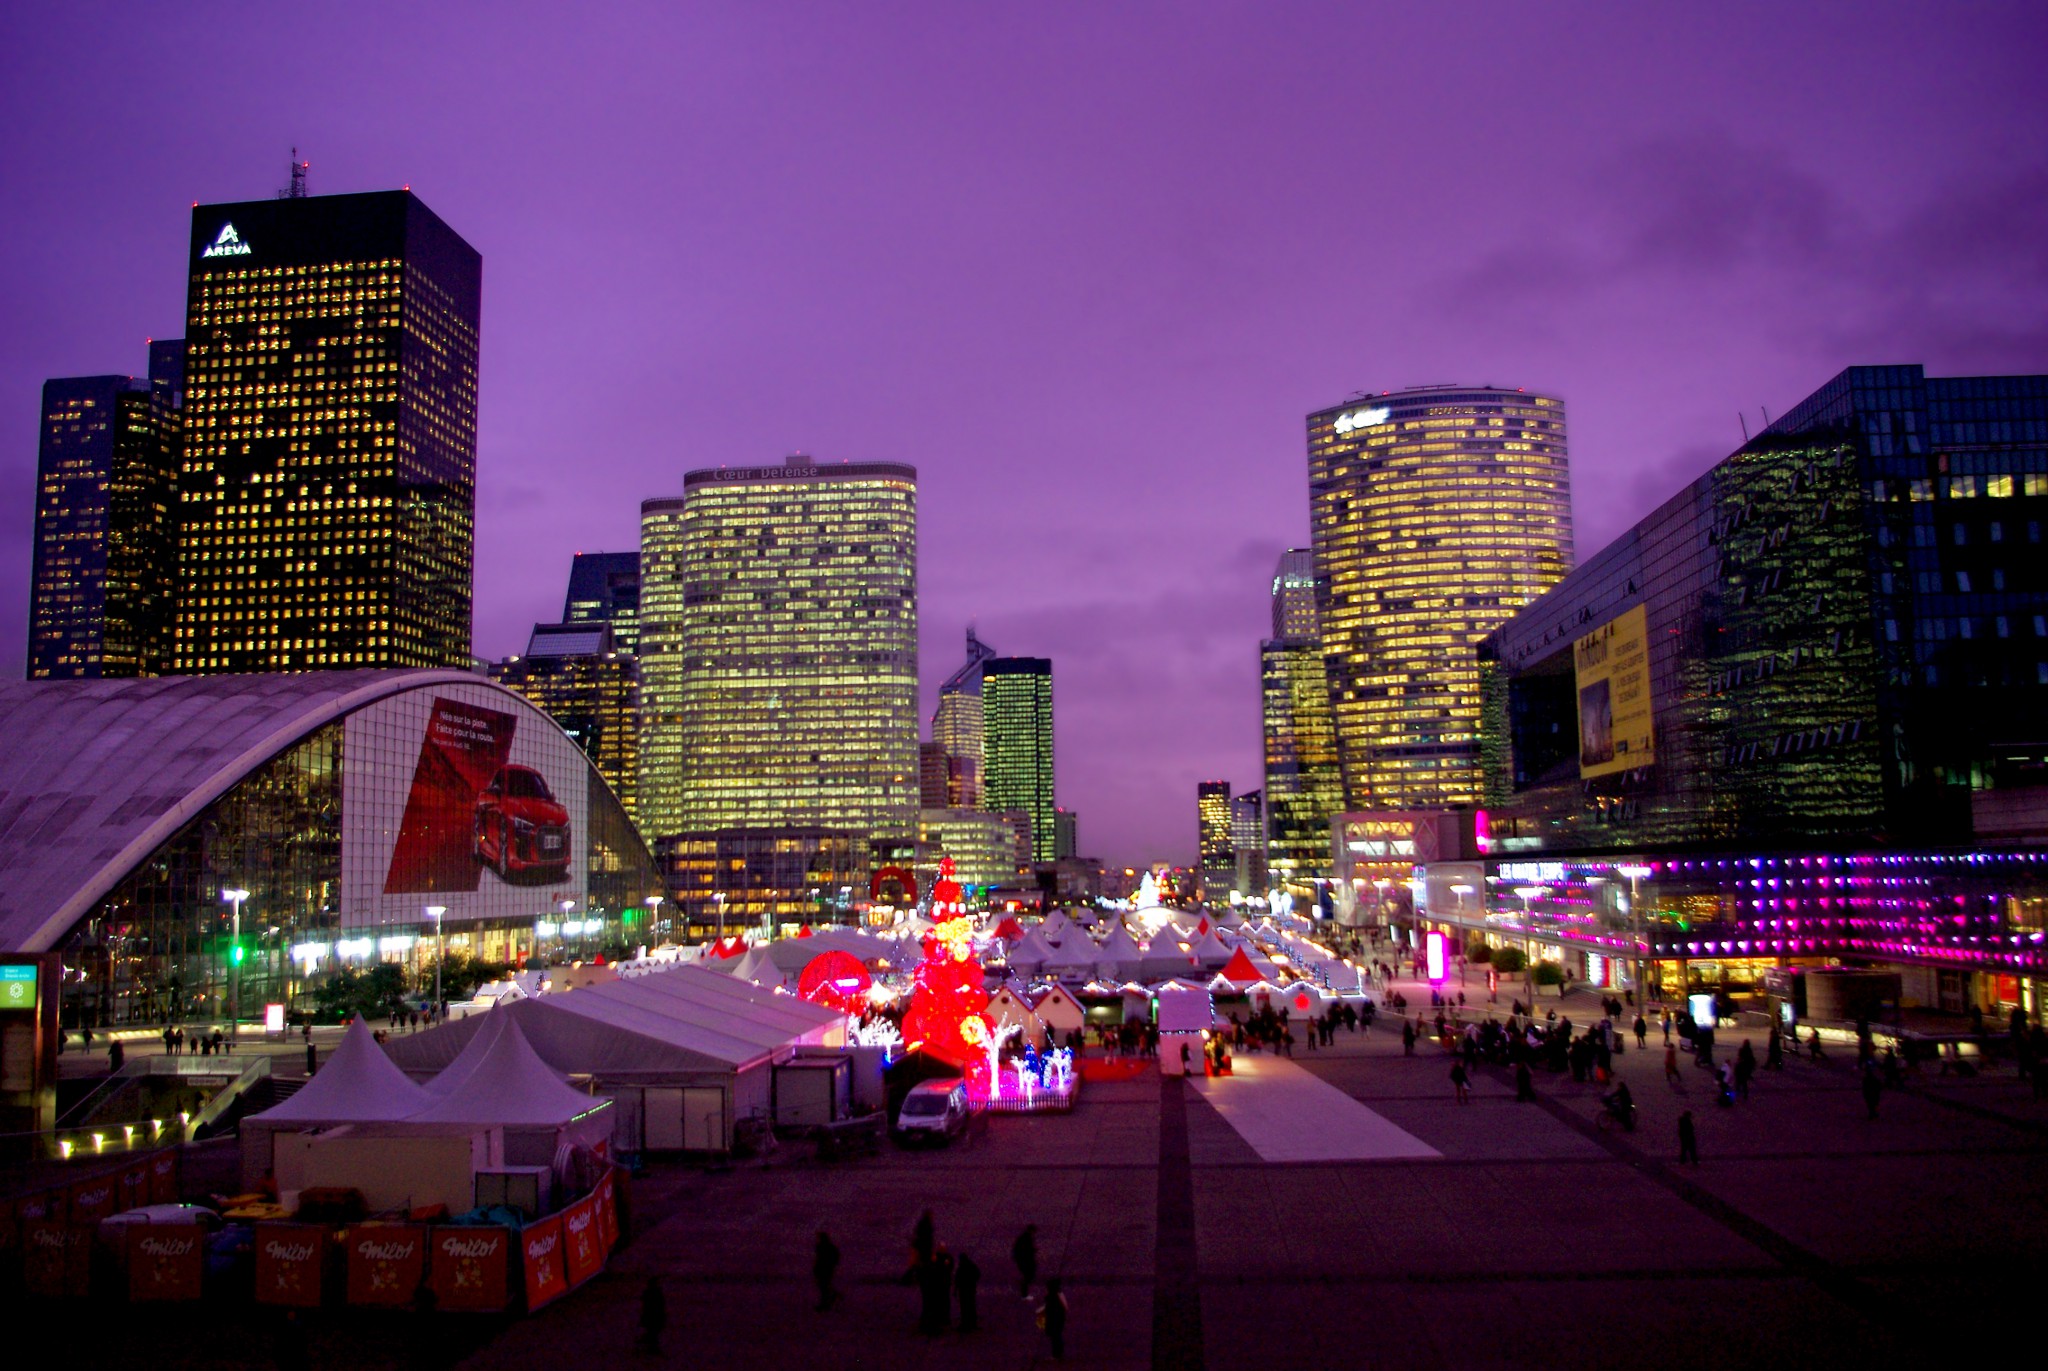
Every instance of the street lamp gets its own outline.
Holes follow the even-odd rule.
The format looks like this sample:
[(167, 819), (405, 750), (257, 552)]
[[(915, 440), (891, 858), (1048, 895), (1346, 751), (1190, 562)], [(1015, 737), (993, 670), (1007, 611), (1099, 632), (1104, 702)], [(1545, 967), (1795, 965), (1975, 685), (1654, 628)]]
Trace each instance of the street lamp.
[[(575, 906), (576, 901), (572, 899), (563, 899), (558, 905), (564, 925), (568, 922), (568, 916)], [(576, 935), (578, 940), (578, 954), (582, 952), (582, 941), (583, 935), (580, 925)]]
[(221, 898), (234, 906), (229, 957), (230, 967), (230, 992), (229, 999), (230, 1039), (238, 1037), (239, 1013), (239, 970), (241, 958), (240, 936), (242, 904), (250, 896), (248, 889), (234, 888), (221, 891)]
[(1533, 947), (1531, 902), (1535, 897), (1549, 893), (1548, 887), (1540, 885), (1515, 886), (1514, 893), (1524, 902), (1524, 932), (1525, 980), (1533, 991)]
[(713, 898), (716, 903), (717, 916), (717, 938), (720, 943), (724, 942), (723, 913), (726, 897), (723, 892), (714, 892)]
[(658, 937), (661, 927), (659, 920), (659, 907), (665, 901), (662, 895), (657, 894), (646, 897), (644, 902), (650, 908), (650, 931)]
[(443, 918), (447, 907), (434, 905), (424, 907), (425, 912), (435, 923), (437, 947), (436, 956), (434, 1010), (436, 1016), (440, 1013), (443, 1001), (442, 990), (442, 966), (445, 959), (445, 939), (443, 931)]

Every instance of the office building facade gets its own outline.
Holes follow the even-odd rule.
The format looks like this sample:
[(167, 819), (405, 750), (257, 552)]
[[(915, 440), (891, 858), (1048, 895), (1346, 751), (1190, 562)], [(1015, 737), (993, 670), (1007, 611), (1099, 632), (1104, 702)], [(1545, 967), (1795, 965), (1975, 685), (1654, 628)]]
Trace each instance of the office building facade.
[(610, 626), (612, 642), (618, 651), (637, 655), (639, 634), (640, 555), (637, 551), (612, 553), (578, 553), (574, 555), (562, 618), (565, 624), (602, 622)]
[(535, 625), (525, 653), (491, 665), (488, 675), (548, 715), (585, 753), (600, 776), (609, 784), (628, 815), (635, 816), (638, 772), (638, 687), (636, 658), (617, 649), (610, 626), (602, 621)]
[(27, 675), (32, 679), (146, 677), (168, 671), (175, 592), (176, 478), (182, 435), (182, 340), (151, 344), (149, 377), (110, 376), (52, 379), (43, 388), (36, 494)]
[(1480, 790), (1479, 641), (1559, 581), (1573, 562), (1564, 405), (1558, 399), (1511, 389), (1445, 386), (1384, 393), (1315, 412), (1307, 419), (1317, 616), (1347, 806), (1355, 810), (1430, 809), (1472, 804)]
[(821, 465), (801, 455), (774, 467), (708, 469), (686, 474), (683, 500), (643, 504), (641, 626), (644, 710), (639, 808), (650, 835), (795, 828), (852, 833), (875, 849), (914, 844), (920, 791), (917, 683), (916, 472), (908, 465), (876, 462)]
[(1327, 873), (1331, 818), (1343, 809), (1343, 789), (1316, 613), (1313, 551), (1292, 548), (1284, 553), (1272, 579), (1272, 638), (1260, 643), (1260, 667), (1266, 843), (1265, 863), (1269, 880), (1302, 900), (1311, 893), (1313, 878)]
[(1032, 862), (1051, 862), (1056, 856), (1053, 678), (1050, 659), (1029, 657), (990, 657), (981, 665), (981, 696), (983, 723), (983, 800), (987, 809), (1016, 811), (1025, 816), (1030, 826), (1030, 852)]
[(1919, 366), (1851, 367), (1659, 508), (1493, 635), (1482, 649), (1489, 677), (1487, 809), (1490, 843), (1498, 853), (1886, 848), (2027, 839), (2048, 834), (2048, 548), (2048, 376), (1929, 378)]
[(932, 740), (948, 757), (948, 787), (945, 806), (956, 808), (980, 808), (983, 799), (984, 745), (982, 696), (982, 668), (999, 654), (978, 640), (972, 627), (966, 631), (966, 661), (942, 683), (932, 721)]
[(1263, 895), (1268, 886), (1266, 851), (1266, 820), (1263, 792), (1256, 790), (1231, 797), (1230, 803), (1233, 864), (1233, 888), (1247, 896)]
[(1204, 898), (1219, 901), (1226, 898), (1235, 881), (1235, 855), (1232, 826), (1231, 787), (1226, 781), (1204, 781), (1197, 784), (1198, 863)]
[(179, 480), (178, 586), (173, 666), (181, 674), (469, 665), (481, 257), (418, 199), (403, 191), (195, 206), (189, 250), (185, 440)]

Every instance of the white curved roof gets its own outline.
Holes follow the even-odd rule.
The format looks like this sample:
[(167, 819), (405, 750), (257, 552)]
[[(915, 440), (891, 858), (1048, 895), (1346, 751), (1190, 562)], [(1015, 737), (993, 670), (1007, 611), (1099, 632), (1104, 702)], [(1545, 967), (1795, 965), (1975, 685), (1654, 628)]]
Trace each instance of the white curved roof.
[(321, 726), (382, 698), (422, 686), (459, 682), (499, 689), (485, 678), (458, 670), (370, 670), (114, 680), (0, 682), (0, 859), (0, 947), (45, 952), (143, 859), (234, 784)]

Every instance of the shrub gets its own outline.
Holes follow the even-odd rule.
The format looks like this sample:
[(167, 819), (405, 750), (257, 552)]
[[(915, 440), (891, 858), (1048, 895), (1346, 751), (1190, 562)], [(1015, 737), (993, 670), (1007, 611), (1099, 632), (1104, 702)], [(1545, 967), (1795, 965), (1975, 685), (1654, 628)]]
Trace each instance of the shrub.
[(1509, 947), (1494, 950), (1492, 954), (1492, 965), (1501, 975), (1510, 976), (1520, 973), (1527, 964), (1527, 958), (1521, 949)]
[(1475, 937), (1467, 944), (1465, 956), (1468, 961), (1477, 965), (1486, 965), (1492, 961), (1493, 949), (1481, 939)]
[(1538, 961), (1532, 972), (1532, 979), (1538, 986), (1553, 986), (1561, 984), (1564, 979), (1563, 969), (1558, 963), (1549, 961)]

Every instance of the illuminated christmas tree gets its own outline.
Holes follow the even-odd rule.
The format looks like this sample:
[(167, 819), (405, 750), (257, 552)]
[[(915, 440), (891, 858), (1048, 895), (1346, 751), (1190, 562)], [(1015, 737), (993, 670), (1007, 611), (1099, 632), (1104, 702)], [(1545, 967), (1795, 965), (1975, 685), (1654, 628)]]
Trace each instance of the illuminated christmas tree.
[(986, 1050), (994, 1026), (984, 1012), (989, 1002), (983, 969), (972, 952), (971, 928), (950, 859), (945, 860), (932, 890), (934, 927), (923, 943), (925, 957), (915, 975), (910, 1004), (903, 1023), (903, 1039), (907, 1050), (921, 1050), (959, 1069), (967, 1079), (970, 1091), (986, 1096), (992, 1091)]

